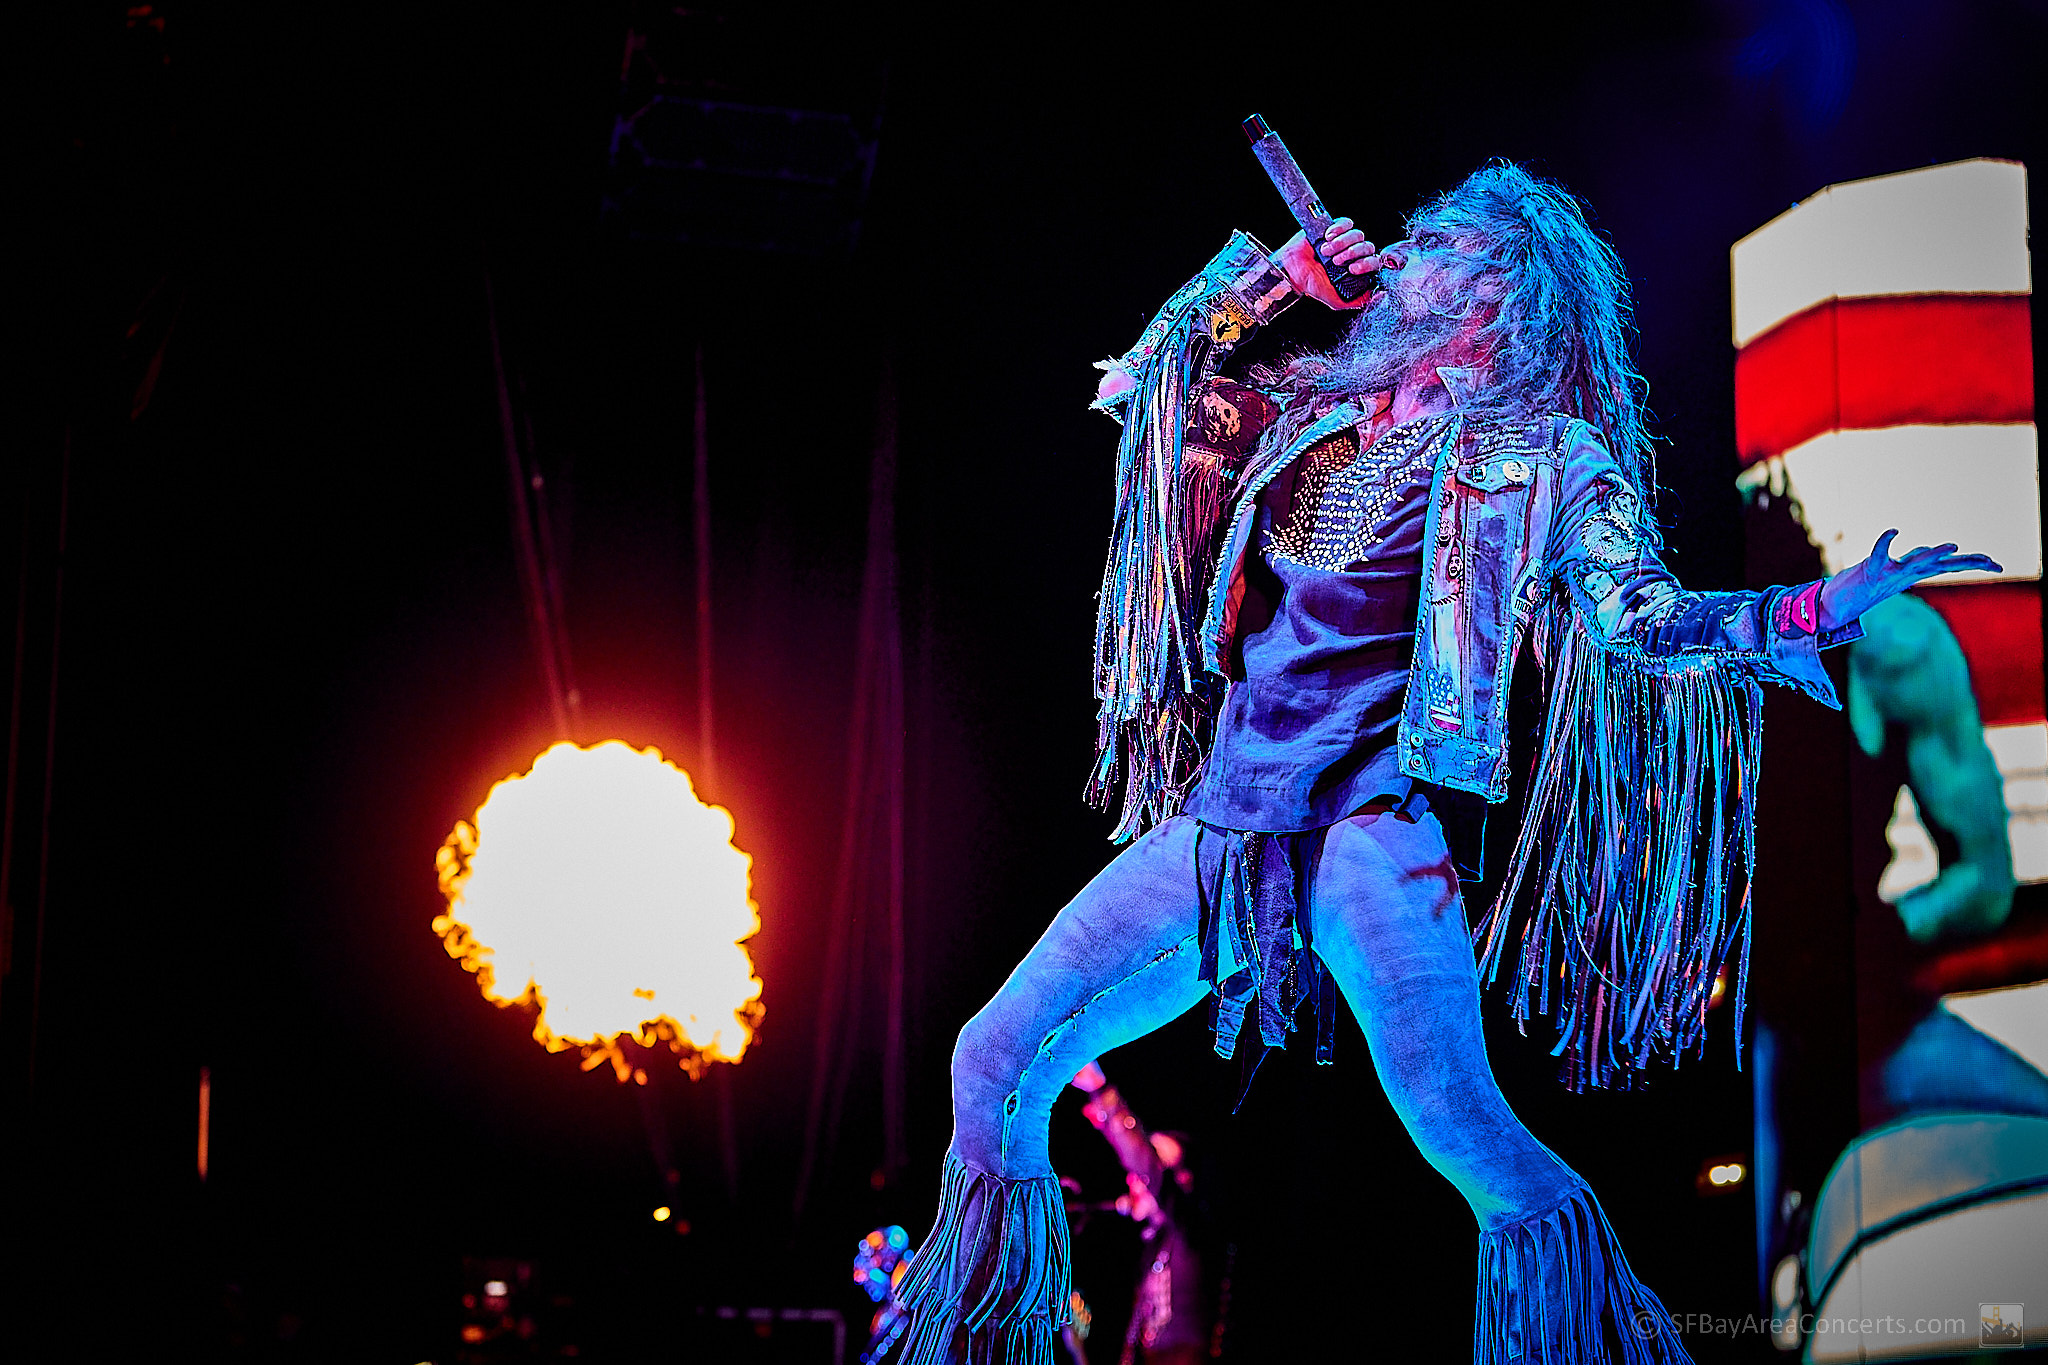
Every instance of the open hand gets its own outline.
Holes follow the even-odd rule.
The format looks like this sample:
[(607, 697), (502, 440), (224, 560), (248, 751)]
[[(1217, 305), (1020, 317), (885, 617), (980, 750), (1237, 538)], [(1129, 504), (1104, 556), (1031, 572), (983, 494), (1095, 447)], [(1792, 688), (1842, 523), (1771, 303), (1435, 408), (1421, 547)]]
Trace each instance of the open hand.
[(2000, 572), (2003, 567), (1986, 555), (1959, 553), (1955, 543), (1913, 549), (1896, 560), (1890, 557), (1890, 545), (1899, 532), (1892, 528), (1879, 537), (1868, 558), (1827, 579), (1819, 597), (1820, 628), (1831, 631), (1857, 620), (1872, 607), (1923, 580), (1943, 574), (1969, 570)]
[[(1335, 292), (1305, 232), (1297, 232), (1271, 259), (1286, 272), (1296, 291), (1335, 309), (1352, 310), (1362, 307), (1370, 297), (1369, 293), (1348, 302)], [(1376, 248), (1347, 217), (1333, 220), (1323, 235), (1324, 248), (1333, 267), (1348, 268), (1353, 274), (1364, 275), (1379, 270), (1380, 262)]]

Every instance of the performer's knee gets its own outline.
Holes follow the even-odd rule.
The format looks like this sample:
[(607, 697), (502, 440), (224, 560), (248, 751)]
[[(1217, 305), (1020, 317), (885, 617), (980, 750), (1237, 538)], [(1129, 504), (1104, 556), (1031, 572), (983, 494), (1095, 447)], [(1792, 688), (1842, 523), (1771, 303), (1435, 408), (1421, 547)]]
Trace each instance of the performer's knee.
[(1000, 1032), (990, 1025), (985, 1011), (970, 1018), (960, 1031), (952, 1054), (951, 1071), (956, 1102), (964, 1098), (971, 1099), (1002, 1079), (997, 1073), (1001, 1070), (997, 1056)]
[(959, 1136), (978, 1150), (961, 1154), (971, 1160), (979, 1157), (985, 1169), (994, 1169), (992, 1163), (1000, 1160), (1000, 1134), (1005, 1116), (1006, 1103), (1013, 1102), (1022, 1070), (1012, 1057), (1005, 1031), (986, 1009), (969, 1020), (961, 1030), (952, 1055), (952, 1084), (956, 1126)]

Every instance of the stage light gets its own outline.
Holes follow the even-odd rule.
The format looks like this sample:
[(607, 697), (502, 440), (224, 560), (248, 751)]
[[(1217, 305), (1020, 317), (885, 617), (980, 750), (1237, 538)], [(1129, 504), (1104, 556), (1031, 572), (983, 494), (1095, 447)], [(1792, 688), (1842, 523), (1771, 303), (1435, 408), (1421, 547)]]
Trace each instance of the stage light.
[(884, 1303), (906, 1270), (909, 1262), (907, 1233), (900, 1226), (893, 1225), (868, 1233), (857, 1247), (853, 1270), (854, 1281), (875, 1302)]
[(1772, 1299), (1774, 1307), (1782, 1310), (1792, 1308), (1797, 1300), (1798, 1291), (1799, 1263), (1796, 1255), (1788, 1255), (1781, 1259), (1772, 1277)]
[(1789, 1254), (1780, 1259), (1774, 1271), (1771, 1283), (1771, 1292), (1773, 1312), (1770, 1320), (1772, 1329), (1772, 1344), (1780, 1353), (1799, 1350), (1803, 1335), (1800, 1307), (1800, 1262), (1797, 1254)]
[(672, 1217), (672, 1209), (667, 1206), (660, 1206), (653, 1210), (653, 1219), (658, 1222), (666, 1222)]
[(435, 859), (448, 910), (433, 922), (451, 956), (473, 973), (487, 1000), (535, 1008), (534, 1037), (552, 1051), (581, 1048), (586, 1070), (610, 1062), (621, 1082), (635, 1074), (620, 1039), (670, 1048), (694, 1078), (709, 1060), (741, 1061), (761, 1016), (761, 989), (744, 942), (759, 929), (759, 915), (749, 897), (749, 856), (732, 845), (734, 826), (728, 811), (698, 801), (688, 776), (651, 748), (640, 751), (612, 740), (587, 749), (559, 743), (537, 758), (530, 772), (497, 782), (472, 822), (459, 822)]
[(1709, 1196), (1732, 1193), (1744, 1183), (1750, 1173), (1745, 1157), (1723, 1155), (1709, 1158), (1701, 1162), (1696, 1175), (1696, 1186), (1700, 1195)]
[(209, 1067), (200, 1067), (198, 1097), (197, 1172), (199, 1180), (203, 1183), (207, 1180), (209, 1171), (210, 1107), (211, 1084)]

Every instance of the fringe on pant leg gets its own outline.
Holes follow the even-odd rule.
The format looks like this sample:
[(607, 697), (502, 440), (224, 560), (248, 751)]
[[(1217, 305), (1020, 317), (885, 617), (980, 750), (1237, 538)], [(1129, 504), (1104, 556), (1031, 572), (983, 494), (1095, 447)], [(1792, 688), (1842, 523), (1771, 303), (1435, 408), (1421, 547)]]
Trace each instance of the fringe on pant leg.
[(1054, 1347), (1060, 1330), (1070, 1319), (1070, 1248), (1063, 1193), (1055, 1175), (1009, 1179), (974, 1170), (949, 1150), (945, 1162), (940, 1208), (934, 1228), (917, 1251), (897, 1297), (916, 1319), (902, 1358), (905, 1365), (1054, 1365)]
[(1628, 1365), (1691, 1365), (1674, 1321), (1659, 1300), (1630, 1270), (1613, 1231), (1590, 1190), (1581, 1188), (1556, 1209), (1480, 1236), (1474, 1346), (1474, 1365), (1585, 1365), (1613, 1361)]

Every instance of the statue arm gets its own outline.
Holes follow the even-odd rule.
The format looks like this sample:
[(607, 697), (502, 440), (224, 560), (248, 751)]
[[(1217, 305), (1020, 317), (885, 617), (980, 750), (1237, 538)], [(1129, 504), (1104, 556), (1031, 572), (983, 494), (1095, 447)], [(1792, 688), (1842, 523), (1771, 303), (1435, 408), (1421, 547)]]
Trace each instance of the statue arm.
[(1885, 725), (1904, 731), (1909, 782), (1925, 819), (1954, 836), (1959, 853), (1932, 882), (1912, 889), (1895, 906), (1910, 937), (1925, 943), (1951, 933), (1983, 933), (1998, 928), (2010, 912), (2014, 883), (2002, 778), (1985, 742), (1964, 656), (1947, 624), (1922, 599), (1896, 595), (1867, 609), (1862, 618), (1866, 633), (1850, 657), (1850, 708), (1860, 746), (1872, 753), (1882, 744)]

